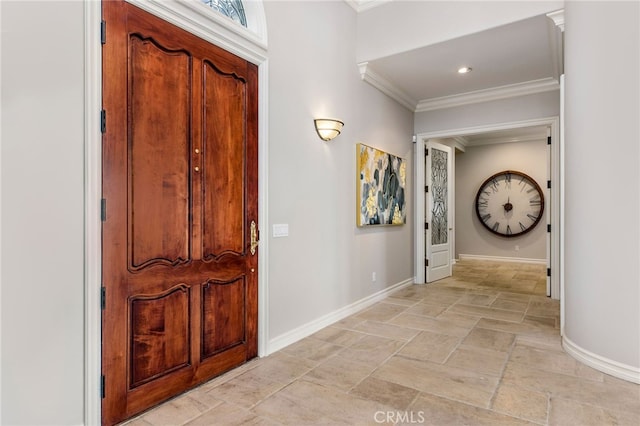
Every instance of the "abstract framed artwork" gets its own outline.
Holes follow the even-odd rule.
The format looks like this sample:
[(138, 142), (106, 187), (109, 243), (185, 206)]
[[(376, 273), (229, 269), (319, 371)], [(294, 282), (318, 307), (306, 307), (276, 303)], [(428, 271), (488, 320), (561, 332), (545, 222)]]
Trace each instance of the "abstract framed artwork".
[(356, 165), (357, 177), (356, 181), (357, 223), (359, 227), (374, 225), (402, 225), (406, 223), (406, 161), (399, 157), (358, 142), (356, 149)]

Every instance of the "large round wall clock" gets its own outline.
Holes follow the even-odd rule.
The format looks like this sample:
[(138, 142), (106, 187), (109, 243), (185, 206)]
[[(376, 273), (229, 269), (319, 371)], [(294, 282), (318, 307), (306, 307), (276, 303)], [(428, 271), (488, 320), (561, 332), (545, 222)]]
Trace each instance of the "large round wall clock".
[(544, 210), (544, 195), (539, 185), (530, 177), (522, 172), (507, 170), (492, 175), (482, 183), (476, 195), (475, 206), (477, 217), (485, 228), (495, 234), (507, 237), (515, 237), (531, 231), (541, 220)]

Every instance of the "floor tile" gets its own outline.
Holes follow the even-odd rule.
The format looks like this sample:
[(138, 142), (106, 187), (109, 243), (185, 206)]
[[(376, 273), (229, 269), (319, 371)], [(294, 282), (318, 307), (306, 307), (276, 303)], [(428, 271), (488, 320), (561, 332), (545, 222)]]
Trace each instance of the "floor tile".
[(307, 337), (283, 349), (282, 352), (290, 355), (315, 361), (322, 361), (338, 353), (344, 349), (344, 347), (321, 340), (315, 339), (312, 337)]
[(478, 348), (477, 347), (461, 345), (451, 354), (445, 365), (478, 372), (479, 373), (499, 377), (501, 376), (508, 358), (508, 353)]
[(386, 323), (374, 321), (366, 321), (353, 328), (362, 333), (384, 337), (396, 340), (408, 341), (415, 337), (420, 332), (417, 330), (408, 328)]
[[(315, 333), (311, 336), (316, 339), (325, 341), (340, 346), (350, 346), (365, 336), (365, 334), (350, 330), (339, 328), (334, 326), (330, 326)], [(358, 323), (354, 325), (354, 329), (359, 324), (363, 323), (365, 321), (358, 321)]]
[(407, 342), (375, 336), (368, 335), (340, 353), (342, 357), (367, 364), (376, 365), (381, 363), (397, 352)]
[(372, 374), (373, 377), (395, 383), (424, 392), (464, 402), (484, 408), (488, 407), (492, 396), (498, 384), (498, 378), (458, 368), (446, 366), (426, 361), (420, 361), (404, 358), (400, 356), (394, 356)]
[(313, 383), (305, 381), (297, 381), (267, 399), (254, 408), (254, 412), (258, 415), (288, 425), (375, 425), (375, 414), (379, 411), (392, 411), (392, 407), (374, 401), (363, 399), (355, 395), (345, 393)]
[(448, 310), (451, 312), (475, 316), (492, 319), (502, 320), (516, 322), (520, 322), (523, 318), (522, 314), (516, 312), (482, 306), (478, 306), (465, 304), (455, 304)]
[(363, 320), (386, 321), (396, 316), (407, 309), (407, 306), (400, 305), (381, 302), (357, 314), (356, 313), (356, 317)]
[[(420, 424), (435, 426), (455, 425), (490, 426), (505, 426), (528, 425), (532, 424), (530, 422), (486, 409), (473, 406), (457, 401), (451, 400), (428, 394), (421, 394), (409, 408), (409, 411), (414, 413), (414, 418), (420, 418), (424, 420)], [(409, 423), (399, 423), (402, 424), (411, 424)]]
[(423, 331), (417, 336), (403, 347), (397, 354), (407, 358), (429, 361), (443, 364), (460, 343), (461, 338), (447, 335)]
[(389, 322), (393, 324), (405, 327), (445, 334), (458, 337), (462, 337), (468, 335), (470, 328), (468, 327), (463, 327), (441, 318), (432, 318), (424, 316), (405, 313), (399, 315)]
[(258, 371), (252, 370), (225, 383), (215, 388), (208, 391), (207, 395), (213, 398), (227, 402), (248, 409), (278, 390), (285, 386), (286, 384), (263, 375)]
[(584, 426), (597, 426), (608, 425), (631, 426), (636, 426), (640, 424), (640, 415), (626, 412), (607, 410), (596, 406), (578, 402), (570, 399), (555, 398), (551, 398), (550, 406), (549, 421), (549, 425)]
[(511, 348), (515, 340), (515, 335), (511, 333), (475, 327), (463, 341), (463, 345), (473, 346), (478, 348), (494, 350), (495, 351), (508, 352)]
[(268, 419), (259, 417), (255, 414), (232, 404), (224, 403), (201, 415), (187, 424), (189, 426), (209, 426), (213, 425), (236, 426), (261, 425), (270, 426), (279, 424)]
[(306, 374), (302, 379), (328, 387), (334, 387), (343, 391), (348, 391), (367, 377), (368, 377), (375, 368), (375, 365), (358, 362), (349, 359), (338, 355), (338, 356), (329, 359)]
[(405, 313), (425, 316), (432, 317), (436, 317), (442, 313), (447, 309), (447, 306), (438, 305), (434, 305), (420, 302), (422, 303), (415, 304), (411, 307), (405, 311)]
[(405, 411), (419, 393), (417, 390), (394, 383), (382, 380), (372, 377), (368, 377), (349, 392), (360, 397), (381, 403), (391, 407), (396, 410)]
[(493, 409), (499, 412), (541, 424), (546, 424), (547, 418), (549, 397), (546, 393), (523, 388), (510, 384), (503, 384), (497, 390), (492, 406)]

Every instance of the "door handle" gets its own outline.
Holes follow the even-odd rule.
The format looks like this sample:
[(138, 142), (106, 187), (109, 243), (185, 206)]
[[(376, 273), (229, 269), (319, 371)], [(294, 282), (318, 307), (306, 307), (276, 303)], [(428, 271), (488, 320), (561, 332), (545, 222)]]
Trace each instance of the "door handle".
[(257, 226), (255, 221), (252, 221), (250, 227), (250, 236), (251, 240), (250, 245), (250, 249), (251, 255), (255, 255), (257, 246), (258, 246), (259, 242)]

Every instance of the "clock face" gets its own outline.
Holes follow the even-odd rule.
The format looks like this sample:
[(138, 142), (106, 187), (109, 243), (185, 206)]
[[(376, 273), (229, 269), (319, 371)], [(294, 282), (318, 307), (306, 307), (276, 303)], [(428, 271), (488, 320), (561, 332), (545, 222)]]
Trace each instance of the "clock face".
[(512, 237), (524, 234), (534, 228), (541, 219), (544, 211), (544, 197), (541, 188), (534, 180), (524, 173), (509, 170), (497, 173), (489, 178), (481, 185), (476, 197), (475, 207), (477, 216), (482, 224), (491, 232), (506, 237)]

